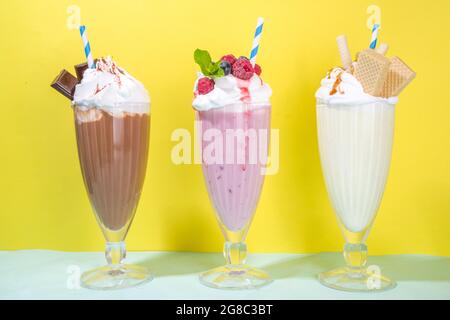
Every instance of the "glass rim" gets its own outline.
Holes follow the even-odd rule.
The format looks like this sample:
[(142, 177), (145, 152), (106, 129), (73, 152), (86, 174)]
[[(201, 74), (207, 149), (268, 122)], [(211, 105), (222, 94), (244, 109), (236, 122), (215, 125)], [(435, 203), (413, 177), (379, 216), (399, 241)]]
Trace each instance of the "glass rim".
[(273, 103), (269, 102), (237, 102), (235, 103), (230, 103), (222, 106), (214, 107), (204, 110), (200, 110), (196, 109), (193, 105), (194, 110), (198, 112), (206, 112), (216, 110), (226, 110), (235, 109), (239, 110), (244, 109), (244, 110), (250, 107), (258, 107), (254, 109), (271, 108)]
[(324, 100), (317, 98), (316, 101), (316, 105), (317, 107), (322, 106), (339, 107), (343, 107), (343, 108), (347, 107), (351, 107), (362, 106), (378, 104), (390, 106), (394, 107), (397, 105), (397, 101), (396, 103), (389, 102), (388, 100), (378, 100), (370, 102), (350, 102), (346, 103), (344, 102), (334, 103), (330, 103)]
[(109, 106), (103, 105), (98, 105), (81, 103), (77, 103), (73, 101), (71, 101), (71, 105), (74, 106), (88, 108), (110, 109), (112, 109), (123, 106), (150, 106), (152, 102), (119, 102), (112, 104), (107, 105)]

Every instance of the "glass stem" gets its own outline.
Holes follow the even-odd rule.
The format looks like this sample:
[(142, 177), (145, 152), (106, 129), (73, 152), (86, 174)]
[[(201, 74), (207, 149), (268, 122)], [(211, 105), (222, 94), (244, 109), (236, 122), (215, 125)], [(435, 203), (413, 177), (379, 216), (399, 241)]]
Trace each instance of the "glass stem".
[(344, 250), (343, 254), (346, 262), (347, 267), (351, 270), (355, 272), (361, 271), (365, 268), (367, 261), (367, 246), (363, 243), (346, 243), (344, 246)]
[(106, 244), (106, 248), (105, 253), (106, 259), (109, 265), (120, 265), (125, 258), (126, 256), (126, 250), (125, 243), (122, 241), (118, 242), (107, 242)]
[(243, 242), (233, 242), (227, 241), (224, 245), (224, 249), (223, 253), (228, 265), (237, 266), (245, 264), (247, 253), (247, 247), (245, 243)]

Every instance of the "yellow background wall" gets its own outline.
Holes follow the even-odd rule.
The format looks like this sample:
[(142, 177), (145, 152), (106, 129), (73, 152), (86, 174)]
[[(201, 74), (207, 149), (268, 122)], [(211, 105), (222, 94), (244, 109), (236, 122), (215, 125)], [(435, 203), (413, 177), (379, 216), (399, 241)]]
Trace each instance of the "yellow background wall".
[(382, 11), (380, 38), (391, 45), (390, 53), (400, 56), (417, 71), (418, 77), (401, 96), (397, 111), (395, 139), (391, 170), (383, 202), (368, 242), (370, 254), (421, 253), (450, 256), (450, 48), (449, 33), (450, 2), (446, 0), (422, 1), (361, 0), (269, 1), (214, 0), (178, 1), (107, 1), (18, 0), (0, 2), (0, 104), (0, 249), (42, 248), (64, 250), (103, 250), (103, 239), (90, 208), (78, 164), (72, 115), (68, 101), (48, 86), (62, 68), (70, 69), (84, 58), (79, 32), (66, 27), (67, 7), (72, 4), (80, 6), (82, 23), (87, 25), (94, 56), (112, 54), (118, 63), (143, 82), (150, 92), (153, 100), (150, 160), (141, 202), (127, 240), (129, 250), (170, 250), (221, 251), (223, 239), (215, 220), (198, 165), (173, 166), (170, 159), (172, 130), (182, 127), (192, 130), (194, 114), (191, 108), (192, 90), (196, 69), (192, 56), (195, 48), (206, 48), (217, 58), (224, 54), (249, 55), (257, 15), (266, 18), (258, 62), (262, 65), (264, 78), (273, 88), (273, 127), (280, 129), (280, 172), (267, 178), (258, 210), (248, 238), (249, 249), (253, 252), (312, 252), (341, 250), (343, 241), (327, 195), (322, 177), (317, 146), (314, 93), (326, 71), (340, 62), (334, 39), (339, 34), (346, 33), (353, 53), (368, 46), (371, 32), (366, 28), (367, 6), (377, 4)]

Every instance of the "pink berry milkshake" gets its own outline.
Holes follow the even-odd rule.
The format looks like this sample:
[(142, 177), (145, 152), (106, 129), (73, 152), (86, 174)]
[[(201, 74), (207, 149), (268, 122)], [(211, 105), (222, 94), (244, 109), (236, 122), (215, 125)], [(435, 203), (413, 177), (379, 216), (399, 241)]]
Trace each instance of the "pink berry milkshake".
[(216, 216), (226, 240), (224, 254), (227, 260), (227, 265), (203, 273), (200, 277), (202, 283), (210, 287), (234, 289), (258, 287), (270, 282), (270, 277), (263, 271), (245, 265), (246, 247), (244, 241), (257, 206), (264, 181), (264, 170), (267, 163), (270, 131), (271, 104), (270, 99), (272, 92), (269, 86), (260, 78), (262, 68), (244, 57), (237, 58), (232, 55), (223, 56), (219, 62), (213, 63), (207, 51), (196, 50), (194, 57), (201, 68), (195, 85), (193, 106), (196, 111), (196, 118), (200, 127), (200, 143), (202, 154), (202, 169), (210, 199), (215, 209)]
[[(220, 222), (223, 228), (236, 232), (245, 228), (249, 225), (256, 208), (264, 181), (263, 166), (267, 161), (267, 155), (269, 135), (271, 109), (269, 104), (257, 106), (246, 103), (239, 103), (219, 108), (198, 112), (198, 119), (201, 123), (202, 138), (214, 129), (223, 137), (222, 161), (207, 161), (208, 154), (203, 153), (203, 172), (206, 184), (211, 200), (214, 205)], [(206, 151), (211, 142), (202, 140), (202, 150)], [(227, 145), (232, 154), (233, 160), (227, 152)]]
[[(255, 211), (264, 180), (263, 170), (262, 166), (267, 163), (267, 155), (271, 107), (269, 99), (271, 94), (271, 88), (260, 79), (261, 69), (257, 64), (255, 69), (248, 59), (243, 57), (237, 59), (232, 55), (227, 55), (221, 58), (217, 71), (221, 76), (206, 76), (199, 74), (194, 90), (195, 98), (192, 105), (197, 112), (197, 120), (200, 121), (203, 171), (207, 188), (221, 225), (226, 230), (237, 232), (248, 226)], [(217, 139), (221, 141), (221, 145), (217, 144)], [(219, 150), (208, 150), (214, 147)]]

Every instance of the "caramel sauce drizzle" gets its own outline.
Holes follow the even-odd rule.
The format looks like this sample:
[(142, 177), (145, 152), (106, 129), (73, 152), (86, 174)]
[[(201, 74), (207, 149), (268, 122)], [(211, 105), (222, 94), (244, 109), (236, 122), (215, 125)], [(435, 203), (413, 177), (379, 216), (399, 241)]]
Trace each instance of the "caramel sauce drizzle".
[(333, 95), (339, 92), (341, 94), (343, 94), (345, 92), (339, 87), (342, 82), (342, 76), (343, 72), (341, 72), (337, 75), (336, 80), (333, 85), (331, 92), (330, 90), (330, 95)]

